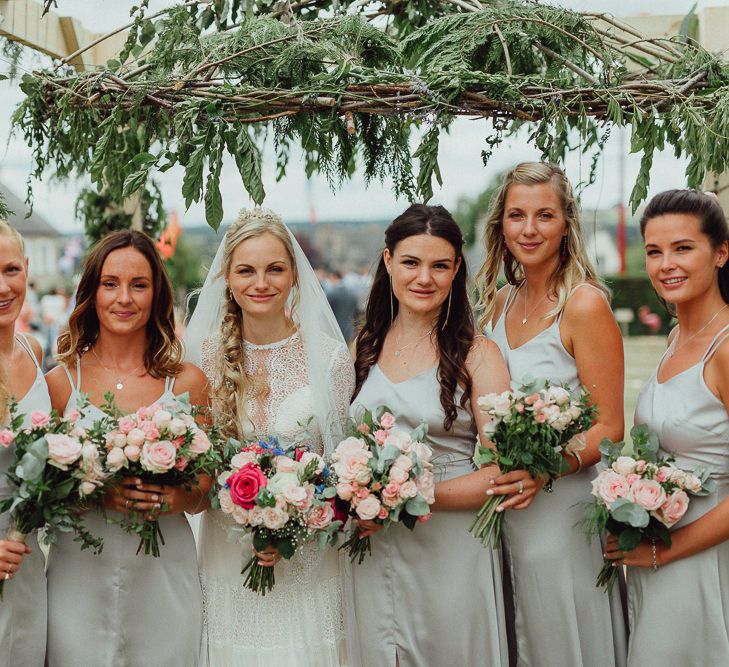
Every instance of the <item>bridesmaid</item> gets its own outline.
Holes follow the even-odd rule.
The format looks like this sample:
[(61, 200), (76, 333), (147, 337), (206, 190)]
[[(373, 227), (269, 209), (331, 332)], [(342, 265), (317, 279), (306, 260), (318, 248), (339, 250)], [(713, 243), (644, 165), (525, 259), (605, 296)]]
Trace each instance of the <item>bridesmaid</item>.
[[(470, 524), (485, 499), (484, 489), (498, 472), (493, 466), (475, 471), (471, 459), (483, 419), (475, 405), (479, 395), (508, 388), (508, 372), (496, 345), (476, 335), (467, 293), (467, 272), (460, 229), (446, 209), (436, 206), (413, 205), (391, 223), (385, 233), (385, 246), (369, 297), (364, 325), (357, 338), (354, 412), (384, 404), (392, 410), (400, 427), (413, 428), (425, 421), (428, 425), (427, 443), (433, 450), (439, 481), (436, 485), (432, 519), (410, 531), (398, 525), (372, 538), (372, 556), (353, 568), (353, 603), (362, 664), (384, 666), (508, 665), (499, 554), (485, 548), (467, 532)], [(381, 526), (364, 520), (359, 525), (362, 536), (374, 534)], [(531, 481), (520, 500), (527, 504), (537, 489)]]
[[(70, 536), (62, 536), (50, 550), (47, 574), (49, 611), (47, 667), (88, 665), (111, 667), (143, 665), (167, 666), (196, 665), (202, 629), (201, 594), (193, 535), (183, 512), (194, 513), (203, 509), (210, 480), (202, 480), (195, 489), (136, 483), (132, 477), (127, 482), (109, 491), (105, 503), (107, 518), (89, 512), (86, 523), (93, 534), (104, 537), (104, 550), (100, 556), (81, 550)], [(76, 409), (81, 394), (87, 394), (91, 403), (83, 418), (88, 421), (103, 417), (100, 405), (105, 392), (112, 391), (121, 410), (130, 412), (155, 402), (172, 400), (175, 394), (189, 392), (191, 404), (207, 405), (207, 380), (197, 367), (181, 362), (182, 348), (174, 333), (172, 288), (153, 242), (139, 231), (112, 232), (93, 247), (86, 259), (67, 331), (60, 336), (58, 345), (60, 365), (47, 374), (52, 404), (60, 412)], [(112, 524), (130, 510), (156, 512), (164, 502), (169, 508), (159, 520), (165, 541), (160, 558), (136, 554), (139, 539)]]
[[(41, 368), (42, 352), (39, 344), (34, 338), (15, 333), (15, 326), (26, 296), (28, 260), (24, 256), (24, 247), (21, 235), (5, 222), (0, 222), (0, 425), (8, 423), (7, 402), (10, 396), (17, 397), (18, 412), (25, 415), (24, 426), (30, 425), (30, 415), (35, 411), (51, 412), (51, 402)], [(3, 598), (0, 604), (0, 664), (21, 667), (41, 667), (44, 661), (46, 640), (46, 586), (44, 557), (38, 545), (37, 535), (28, 535), (27, 544), (0, 539), (0, 574), (5, 580)], [(11, 493), (4, 474), (13, 459), (13, 448), (0, 447), (0, 498), (6, 498)], [(0, 538), (5, 537), (9, 523), (7, 515), (0, 515)]]
[(726, 343), (729, 336), (729, 231), (724, 214), (715, 196), (689, 190), (670, 190), (654, 197), (644, 211), (640, 224), (646, 250), (646, 267), (655, 290), (677, 316), (678, 324), (669, 337), (668, 349), (639, 395), (635, 423), (644, 423), (658, 435), (662, 453), (675, 455), (677, 467), (689, 470), (699, 467), (708, 468), (717, 484), (716, 492), (704, 497), (692, 497), (686, 515), (673, 527), (671, 548), (643, 542), (633, 551), (621, 553), (613, 537), (608, 538), (607, 557), (628, 566), (628, 604), (631, 629), (628, 665), (679, 665), (686, 667), (727, 664), (729, 660), (729, 470), (729, 347)]
[[(624, 620), (617, 586), (611, 598), (595, 586), (595, 577), (603, 562), (599, 543), (590, 545), (575, 527), (582, 514), (579, 503), (590, 500), (590, 482), (600, 455), (598, 449), (601, 439), (621, 440), (623, 433), (623, 360), (622, 339), (608, 302), (608, 294), (587, 257), (580, 229), (578, 208), (566, 176), (558, 167), (544, 163), (522, 163), (508, 173), (493, 201), (488, 218), (485, 241), (488, 256), (477, 277), (482, 314), (481, 327), (491, 324), (490, 338), (497, 343), (506, 360), (513, 381), (518, 384), (529, 378), (544, 378), (573, 390), (586, 386), (599, 410), (597, 421), (582, 438), (583, 451), (565, 457), (570, 469), (554, 486), (554, 493), (539, 493), (527, 511), (509, 512), (504, 519), (505, 552), (510, 566), (515, 618), (516, 661), (519, 666), (541, 666), (548, 655), (550, 664), (570, 666), (613, 667), (624, 664), (626, 647)], [(491, 492), (516, 497), (531, 478), (523, 470), (497, 477)], [(503, 264), (508, 284), (497, 292), (497, 280)], [(514, 506), (524, 510), (524, 502)]]

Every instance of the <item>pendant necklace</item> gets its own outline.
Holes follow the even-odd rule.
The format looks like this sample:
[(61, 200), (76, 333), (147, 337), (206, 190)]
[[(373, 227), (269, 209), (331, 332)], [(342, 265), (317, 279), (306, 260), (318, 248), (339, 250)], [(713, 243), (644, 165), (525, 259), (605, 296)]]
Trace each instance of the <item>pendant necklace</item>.
[(546, 297), (548, 293), (548, 291), (543, 295), (541, 299), (533, 306), (531, 310), (527, 313), (526, 309), (528, 297), (528, 284), (525, 283), (524, 315), (521, 321), (522, 326), (526, 324), (529, 316), (531, 316), (536, 309)]
[(394, 352), (394, 357), (400, 357), (402, 352), (406, 349), (417, 343), (432, 333), (435, 327), (431, 327), (428, 331), (411, 342), (401, 347), (400, 345), (399, 338), (396, 331), (394, 331), (396, 342), (396, 348)]
[(668, 353), (669, 358), (672, 358), (677, 351), (686, 345), (699, 334), (711, 325), (711, 324), (729, 304), (725, 304), (716, 312), (708, 322), (686, 340), (679, 345), (676, 345), (681, 333), (679, 328), (679, 332), (669, 348)]
[[(121, 378), (117, 379), (115, 386), (117, 390), (122, 390), (124, 387), (124, 381), (134, 374), (138, 370), (144, 365), (144, 361), (141, 363), (130, 372)], [(91, 350), (98, 362), (107, 373), (107, 374), (113, 378), (118, 376), (104, 365), (93, 347), (92, 346)]]

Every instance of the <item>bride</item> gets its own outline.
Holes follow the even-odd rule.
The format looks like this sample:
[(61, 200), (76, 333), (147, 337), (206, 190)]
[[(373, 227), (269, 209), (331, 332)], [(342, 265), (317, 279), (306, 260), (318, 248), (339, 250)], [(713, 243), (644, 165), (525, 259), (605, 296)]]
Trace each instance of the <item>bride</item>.
[[(300, 436), (318, 454), (330, 452), (343, 425), (354, 384), (354, 369), (340, 330), (313, 271), (296, 240), (275, 213), (265, 209), (243, 210), (224, 236), (206, 280), (186, 334), (187, 359), (200, 364), (212, 385), (214, 417), (223, 434), (244, 441), (275, 436), (285, 445)], [(234, 540), (229, 537), (229, 522), (220, 511), (209, 510), (202, 517), (198, 546), (199, 566), (203, 593), (205, 626), (201, 651), (201, 665), (226, 666), (336, 667), (345, 663), (343, 638), (342, 585), (336, 551), (320, 552), (312, 542), (286, 561), (271, 547), (255, 553), (261, 565), (276, 567), (276, 587), (264, 597), (244, 588), (241, 568), (253, 551), (250, 537)]]

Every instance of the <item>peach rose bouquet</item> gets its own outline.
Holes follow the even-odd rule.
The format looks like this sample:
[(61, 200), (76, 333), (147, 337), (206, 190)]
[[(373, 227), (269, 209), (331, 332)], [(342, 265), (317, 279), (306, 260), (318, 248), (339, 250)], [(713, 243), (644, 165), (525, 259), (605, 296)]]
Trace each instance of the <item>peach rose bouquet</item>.
[[(106, 478), (96, 447), (89, 439), (86, 431), (76, 425), (80, 413), (75, 412), (61, 419), (55, 412), (35, 411), (30, 416), (30, 426), (23, 429), (24, 415), (17, 413), (17, 404), (10, 403), (10, 422), (7, 428), (0, 428), (0, 447), (12, 449), (12, 460), (6, 473), (10, 494), (0, 500), (0, 512), (9, 513), (10, 523), (5, 539), (24, 543), (28, 534), (37, 529), (45, 528), (43, 540), (46, 544), (54, 544), (58, 531), (75, 533), (82, 549), (90, 548), (99, 553), (103, 546), (102, 538), (96, 538), (84, 527), (82, 510), (86, 505), (99, 501)], [(0, 598), (4, 583), (0, 572)]]
[[(631, 429), (632, 444), (625, 442), (613, 443), (606, 438), (600, 445), (603, 469), (592, 482), (593, 502), (587, 504), (582, 526), (589, 537), (602, 536), (606, 531), (617, 536), (620, 550), (631, 551), (644, 539), (654, 542), (661, 541), (669, 548), (671, 544), (670, 529), (682, 519), (688, 509), (691, 496), (708, 495), (716, 485), (705, 468), (688, 471), (677, 468), (672, 457), (659, 456), (659, 439), (642, 424)], [(597, 584), (610, 591), (618, 576), (618, 569), (607, 560), (597, 576)]]
[[(394, 523), (401, 523), (412, 530), (418, 522), (426, 522), (430, 517), (430, 506), (435, 502), (432, 451), (423, 441), (428, 427), (424, 424), (411, 433), (396, 428), (396, 419), (386, 406), (379, 406), (373, 412), (365, 411), (362, 420), (351, 425), (351, 435), (340, 443), (332, 454), (333, 482), (339, 508), (356, 519), (373, 520), (387, 527)], [(357, 559), (360, 564), (371, 550), (370, 537), (360, 538), (357, 530), (353, 530), (349, 538), (340, 548), (347, 551), (352, 561)]]
[[(336, 534), (343, 524), (336, 516), (333, 500), (335, 493), (328, 481), (330, 474), (329, 468), (322, 457), (301, 446), (283, 447), (276, 438), (242, 445), (234, 440), (235, 452), (223, 473), (219, 474), (217, 496), (214, 506), (230, 517), (234, 522), (229, 531), (233, 535), (251, 533), (254, 548), (259, 552), (270, 546), (276, 547), (283, 558), (291, 559), (305, 543), (316, 539), (321, 550), (336, 542)], [(258, 557), (253, 555), (240, 572), (246, 575), (243, 585), (263, 596), (275, 586), (275, 567), (265, 567), (258, 564)]]
[[(141, 407), (135, 413), (123, 415), (115, 405), (111, 394), (106, 394), (106, 402), (101, 408), (110, 416), (96, 422), (89, 431), (104, 461), (104, 470), (110, 484), (130, 475), (156, 484), (197, 486), (199, 475), (214, 475), (221, 463), (221, 458), (206, 430), (197, 423), (196, 418), (200, 410), (191, 406), (187, 393), (176, 397), (174, 402)], [(128, 532), (137, 534), (140, 538), (139, 551), (158, 557), (164, 541), (158, 522), (152, 514), (141, 514), (132, 510), (121, 520), (121, 527)]]

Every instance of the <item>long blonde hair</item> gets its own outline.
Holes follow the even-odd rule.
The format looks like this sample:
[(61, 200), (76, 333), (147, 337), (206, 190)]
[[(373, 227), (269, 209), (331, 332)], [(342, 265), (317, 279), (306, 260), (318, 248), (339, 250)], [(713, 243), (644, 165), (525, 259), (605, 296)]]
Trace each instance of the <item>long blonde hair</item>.
[(600, 279), (587, 254), (580, 224), (579, 208), (568, 179), (560, 167), (553, 164), (541, 162), (523, 162), (506, 174), (502, 184), (492, 199), (488, 214), (484, 237), (486, 260), (476, 276), (478, 295), (477, 309), (482, 312), (479, 321), (480, 328), (484, 329), (494, 315), (498, 287), (497, 283), (502, 266), (508, 283), (512, 285), (522, 284), (524, 277), (523, 268), (510, 253), (505, 253), (506, 248), (503, 231), (503, 220), (508, 189), (513, 184), (528, 185), (551, 184), (560, 199), (564, 218), (566, 223), (567, 251), (567, 261), (560, 264), (551, 278), (551, 288), (557, 299), (556, 305), (544, 318), (554, 317), (562, 311), (573, 288), (582, 283), (589, 283), (600, 289), (609, 298), (610, 292)]
[[(8, 404), (10, 397), (10, 391), (7, 382), (7, 369), (0, 367), (0, 425), (6, 425), (9, 415)], [(0, 220), (0, 238), (5, 237), (15, 240), (19, 245), (22, 253), (24, 254), (24, 242), (21, 234), (4, 220)]]
[[(243, 345), (243, 313), (230, 291), (226, 287), (223, 319), (221, 325), (221, 349), (215, 360), (212, 399), (213, 411), (217, 421), (222, 424), (223, 435), (239, 438), (243, 437), (243, 425), (249, 422), (247, 401), (255, 391), (254, 383), (246, 373), (246, 357)], [(243, 209), (234, 223), (230, 225), (225, 235), (223, 261), (220, 275), (224, 278), (228, 276), (234, 251), (239, 244), (269, 232), (283, 243), (290, 260), (294, 276), (293, 294), (290, 303), (293, 312), (297, 303), (298, 276), (294, 256), (294, 251), (288, 231), (277, 214), (267, 209), (257, 207), (252, 210)]]

